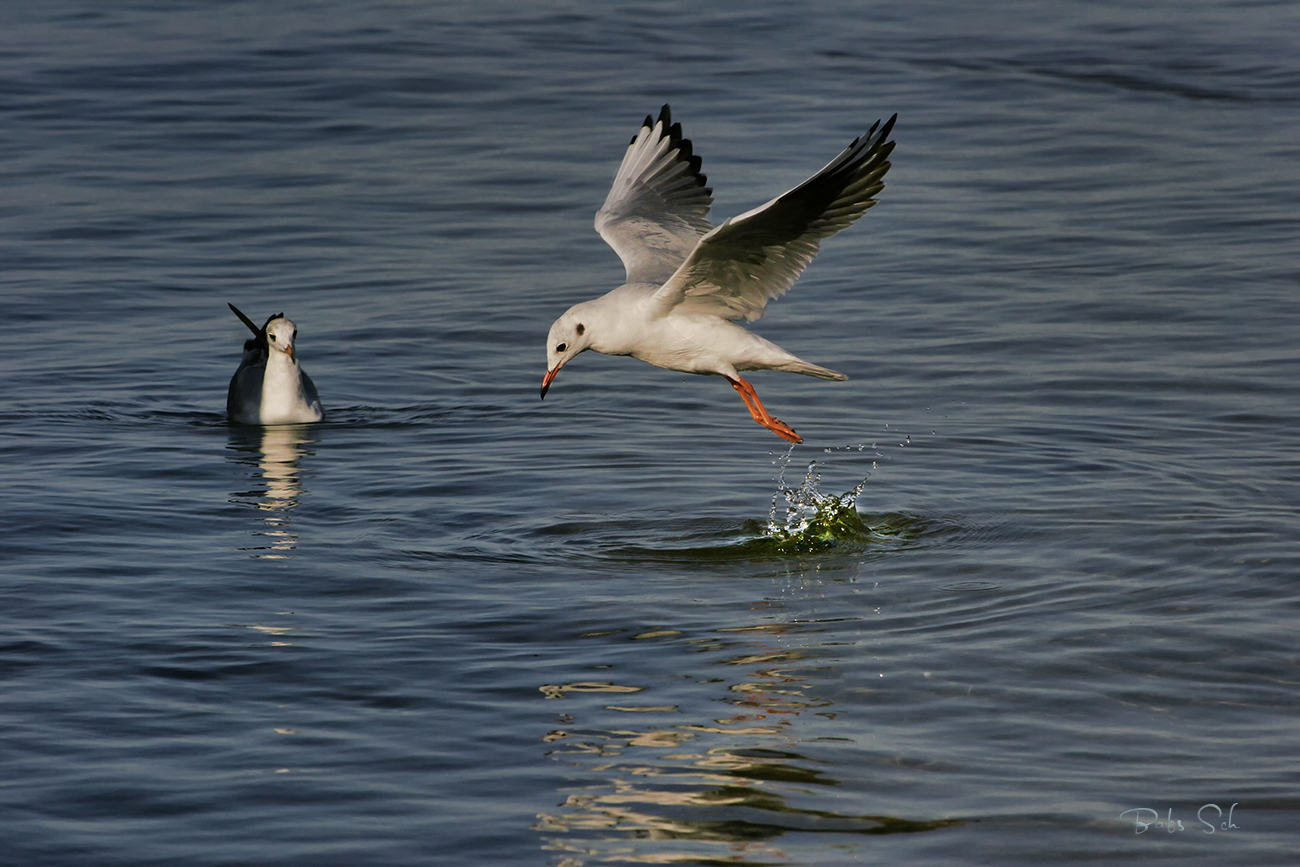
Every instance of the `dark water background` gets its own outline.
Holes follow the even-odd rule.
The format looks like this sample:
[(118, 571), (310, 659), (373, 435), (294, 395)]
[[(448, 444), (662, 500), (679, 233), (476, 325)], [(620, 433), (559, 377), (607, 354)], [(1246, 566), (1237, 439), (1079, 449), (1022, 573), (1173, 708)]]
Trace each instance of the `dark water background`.
[[(0, 863), (7, 865), (1045, 864), (1292, 864), (1300, 844), (1300, 350), (1300, 6), (1290, 2), (864, 3), (50, 2), (0, 9), (0, 448)], [(590, 228), (628, 138), (662, 102), (671, 102), (716, 189), (715, 220), (749, 209), (806, 177), (879, 117), (899, 112), (895, 161), (880, 207), (839, 238), (755, 329), (811, 361), (850, 373), (847, 383), (755, 374), (766, 405), (808, 438), (794, 453), (752, 421), (726, 383), (584, 354), (538, 402), (546, 328), (562, 309), (620, 283), (621, 265)], [(282, 309), (300, 325), (299, 351), (330, 412), (325, 425), (263, 431), (228, 428), (222, 402), (244, 336), (226, 301), (261, 319)], [(837, 528), (782, 534), (786, 496), (810, 508), (867, 482)]]

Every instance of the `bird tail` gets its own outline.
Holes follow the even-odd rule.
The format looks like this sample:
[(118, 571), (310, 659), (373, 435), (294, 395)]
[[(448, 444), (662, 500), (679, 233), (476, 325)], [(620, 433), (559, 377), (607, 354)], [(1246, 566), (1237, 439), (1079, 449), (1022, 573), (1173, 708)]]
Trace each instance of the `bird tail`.
[(830, 369), (805, 362), (801, 360), (779, 368), (784, 371), (801, 374), (826, 380), (843, 381), (848, 379), (847, 375)]

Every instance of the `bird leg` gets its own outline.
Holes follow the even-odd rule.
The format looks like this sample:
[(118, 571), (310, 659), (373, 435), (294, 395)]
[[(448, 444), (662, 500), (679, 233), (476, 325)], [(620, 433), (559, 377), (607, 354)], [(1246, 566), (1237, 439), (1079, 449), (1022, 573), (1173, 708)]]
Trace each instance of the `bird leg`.
[(803, 438), (787, 425), (769, 414), (759, 399), (752, 385), (741, 377), (732, 378), (726, 377), (745, 403), (753, 418), (757, 423), (767, 428), (786, 440), (793, 443), (802, 443)]

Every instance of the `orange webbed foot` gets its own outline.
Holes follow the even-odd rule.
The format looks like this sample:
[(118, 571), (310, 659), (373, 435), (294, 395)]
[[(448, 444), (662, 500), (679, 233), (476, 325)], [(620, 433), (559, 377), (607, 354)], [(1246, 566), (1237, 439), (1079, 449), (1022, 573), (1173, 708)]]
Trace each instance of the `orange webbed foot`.
[(728, 380), (741, 397), (755, 422), (770, 430), (782, 438), (792, 443), (798, 444), (803, 442), (803, 438), (790, 427), (783, 422), (770, 415), (762, 404), (751, 384), (742, 378), (732, 379), (728, 376)]
[(775, 418), (771, 418), (771, 423), (763, 425), (771, 430), (776, 434), (786, 440), (792, 443), (799, 444), (803, 442), (803, 438), (795, 431), (786, 424)]

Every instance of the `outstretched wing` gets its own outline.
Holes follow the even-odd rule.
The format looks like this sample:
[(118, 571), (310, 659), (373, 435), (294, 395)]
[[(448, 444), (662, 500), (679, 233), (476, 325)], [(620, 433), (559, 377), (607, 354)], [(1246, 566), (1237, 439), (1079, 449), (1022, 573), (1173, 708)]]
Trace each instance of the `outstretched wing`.
[(620, 257), (627, 271), (627, 282), (664, 283), (678, 268), (703, 236), (713, 228), (706, 217), (713, 201), (706, 177), (700, 171), (701, 159), (693, 154), (691, 142), (683, 138), (680, 124), (672, 124), (669, 106), (664, 105), (656, 122), (648, 115), (642, 128), (631, 141), (606, 200), (595, 218), (595, 229)]
[(792, 190), (754, 210), (729, 219), (700, 240), (689, 256), (653, 297), (665, 309), (680, 308), (736, 320), (752, 321), (762, 317), (767, 301), (785, 294), (819, 251), (819, 242), (849, 226), (874, 204), (890, 165), (888, 159), (895, 142), (887, 141), (896, 120), (896, 114), (878, 131), (879, 121), (813, 177)]

